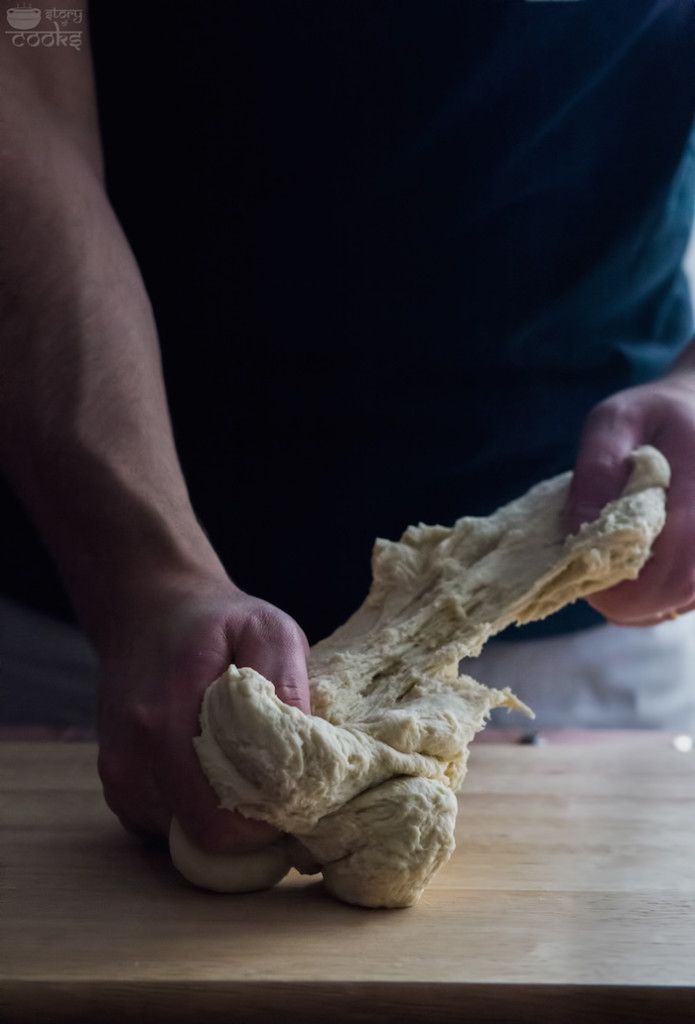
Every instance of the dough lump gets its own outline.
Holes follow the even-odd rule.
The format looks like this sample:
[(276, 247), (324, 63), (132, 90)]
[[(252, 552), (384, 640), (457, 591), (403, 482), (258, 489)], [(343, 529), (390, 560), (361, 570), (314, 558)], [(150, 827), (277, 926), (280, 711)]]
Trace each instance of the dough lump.
[[(571, 473), (540, 484), (487, 518), (462, 517), (453, 527), (411, 525), (398, 542), (377, 540), (373, 554), (373, 583), (365, 602), (342, 627), (312, 648), (309, 666), (312, 714), (308, 716), (278, 700), (272, 683), (250, 668), (231, 667), (205, 694), (201, 715), (202, 734), (194, 741), (199, 759), (223, 807), (268, 822), (285, 833), (286, 861), (305, 873), (322, 872), (326, 886), (338, 898), (361, 906), (402, 907), (412, 904), (453, 851), (457, 792), (464, 779), (469, 744), (496, 705), (531, 713), (508, 689), (492, 691), (459, 671), (461, 660), (478, 654), (489, 637), (510, 625), (543, 618), (570, 602), (638, 575), (665, 520), (665, 494), (670, 474), (668, 463), (657, 450), (646, 446), (633, 453), (634, 470), (622, 497), (605, 507), (599, 519), (566, 538), (561, 523)], [(278, 881), (278, 863), (264, 877), (267, 887)], [(206, 871), (197, 864), (195, 883), (206, 886)], [(219, 888), (219, 864), (209, 887)], [(234, 874), (239, 862), (226, 857)]]
[(207, 853), (192, 843), (175, 817), (169, 830), (169, 849), (172, 862), (181, 874), (194, 884), (218, 892), (249, 892), (269, 888), (282, 879), (291, 868), (286, 842), (276, 842), (256, 852), (232, 855)]

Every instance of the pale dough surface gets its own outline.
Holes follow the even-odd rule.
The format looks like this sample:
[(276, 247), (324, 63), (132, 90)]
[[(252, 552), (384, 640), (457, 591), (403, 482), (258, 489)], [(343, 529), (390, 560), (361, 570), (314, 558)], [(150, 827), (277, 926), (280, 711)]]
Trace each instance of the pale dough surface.
[[(274, 825), (287, 834), (287, 862), (306, 872), (322, 871), (326, 886), (340, 899), (366, 906), (402, 907), (412, 904), (453, 850), (457, 792), (464, 778), (469, 744), (494, 706), (520, 707), (510, 690), (490, 690), (458, 672), (461, 659), (478, 654), (487, 639), (511, 624), (542, 618), (583, 596), (638, 575), (665, 520), (665, 493), (669, 480), (669, 464), (655, 449), (644, 447), (633, 454), (634, 471), (623, 496), (605, 508), (600, 518), (569, 538), (564, 535), (561, 517), (571, 474), (548, 480), (486, 518), (461, 518), (453, 527), (411, 526), (398, 542), (378, 540), (373, 553), (373, 584), (363, 605), (342, 627), (311, 650), (310, 669), (312, 716), (281, 703), (270, 682), (251, 669), (231, 667), (205, 694), (201, 716), (202, 734), (195, 742), (200, 761), (223, 806)], [(204, 864), (193, 880), (206, 885)], [(266, 883), (277, 882), (277, 864)]]

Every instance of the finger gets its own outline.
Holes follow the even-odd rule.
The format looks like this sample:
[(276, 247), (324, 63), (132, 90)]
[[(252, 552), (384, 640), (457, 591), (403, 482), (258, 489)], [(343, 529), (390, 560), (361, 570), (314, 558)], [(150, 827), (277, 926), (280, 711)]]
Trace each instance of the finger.
[(635, 581), (628, 581), (591, 597), (590, 603), (613, 623), (628, 625), (645, 625), (660, 621), (674, 613), (678, 614), (691, 609), (695, 603), (695, 568), (690, 553), (695, 547), (695, 480), (690, 467), (690, 454), (684, 450), (682, 432), (675, 427), (662, 432), (658, 445), (669, 460), (672, 470), (672, 481), (667, 494), (665, 526), (654, 544), (652, 555)]
[(695, 514), (688, 509), (687, 502), (695, 499), (695, 483), (681, 477), (678, 482), (675, 478), (667, 502), (667, 515), (664, 529), (654, 543), (652, 555), (636, 580), (624, 582), (610, 589), (594, 595), (589, 599), (590, 604), (614, 624), (629, 625), (646, 625), (661, 621), (673, 613), (679, 614), (695, 605), (695, 573), (688, 554), (695, 539)]
[(137, 749), (119, 750), (117, 758), (110, 758), (107, 752), (100, 752), (99, 768), (104, 786), (105, 801), (126, 830), (134, 834), (168, 836), (172, 816), (177, 816), (193, 843), (207, 851), (225, 853), (245, 853), (261, 848), (277, 838), (278, 832), (267, 824), (247, 819), (241, 815), (219, 808), (219, 802), (203, 772), (194, 749), (192, 736), (199, 730), (195, 716), (188, 732), (172, 736), (166, 747), (158, 746), (153, 736), (148, 736), (145, 757)]
[(582, 435), (569, 491), (565, 514), (566, 527), (569, 533), (576, 533), (583, 523), (594, 521), (599, 515), (606, 504), (620, 496), (629, 478), (631, 470), (630, 453), (641, 443), (639, 425), (632, 419), (626, 418), (614, 402), (597, 406), (587, 420)]
[(310, 696), (307, 666), (308, 643), (303, 632), (291, 617), (268, 605), (250, 620), (242, 636), (236, 640), (234, 648), (236, 665), (240, 668), (247, 667), (253, 668), (274, 684), (278, 697), (285, 703), (310, 714)]
[(133, 818), (128, 810), (123, 814), (117, 814), (120, 823), (124, 830), (141, 839), (164, 839), (167, 834), (167, 821), (170, 821), (170, 814), (163, 806), (161, 815)]
[[(199, 702), (191, 701), (190, 689), (169, 706), (170, 722), (165, 732), (169, 746), (163, 759), (165, 771), (162, 787), (169, 797), (173, 814), (193, 843), (207, 851), (221, 853), (244, 853), (260, 849), (277, 839), (279, 832), (266, 823), (245, 818), (241, 814), (220, 808), (218, 799), (203, 772), (192, 742), (192, 736), (199, 734), (199, 707), (206, 686), (201, 684)], [(238, 667), (252, 667), (274, 683), (280, 700), (309, 712), (309, 689), (306, 664), (307, 644), (304, 634), (293, 620), (275, 607), (253, 599), (244, 618), (244, 629), (239, 631), (237, 622), (229, 625), (226, 645)]]
[[(187, 711), (181, 707), (168, 732), (168, 748), (163, 755), (160, 786), (168, 795), (171, 812), (169, 816), (175, 816), (192, 842), (203, 850), (219, 853), (245, 853), (260, 849), (277, 839), (279, 832), (266, 823), (249, 819), (238, 813), (220, 807), (218, 798), (204, 774), (191, 738), (200, 733), (197, 706)], [(191, 708), (190, 695), (186, 707)]]
[(98, 757), (98, 770), (102, 783), (105, 802), (127, 831), (141, 836), (165, 835), (168, 828), (170, 813), (161, 796), (153, 775), (151, 757), (143, 757), (135, 743), (113, 755), (107, 743), (101, 745)]
[[(189, 688), (167, 707), (170, 718), (166, 731), (168, 747), (162, 759), (163, 768), (162, 789), (167, 793), (173, 813), (192, 842), (206, 851), (221, 853), (244, 853), (259, 849), (278, 839), (278, 831), (266, 823), (245, 818), (241, 814), (220, 808), (218, 799), (203, 772), (191, 739), (199, 733), (199, 709), (205, 687), (211, 679), (199, 684), (199, 700), (192, 700)], [(226, 628), (225, 648), (233, 654), (233, 661), (239, 667), (252, 667), (274, 683), (280, 700), (309, 712), (309, 690), (306, 661), (308, 646), (305, 636), (294, 620), (273, 606), (250, 598), (243, 619), (243, 629), (239, 629), (238, 618), (230, 620)]]
[(683, 615), (693, 610), (692, 608), (685, 608), (678, 611), (671, 611), (658, 614), (642, 621), (627, 624), (613, 623), (619, 626), (624, 625), (631, 627), (646, 628), (658, 625), (662, 625), (667, 622), (674, 621)]

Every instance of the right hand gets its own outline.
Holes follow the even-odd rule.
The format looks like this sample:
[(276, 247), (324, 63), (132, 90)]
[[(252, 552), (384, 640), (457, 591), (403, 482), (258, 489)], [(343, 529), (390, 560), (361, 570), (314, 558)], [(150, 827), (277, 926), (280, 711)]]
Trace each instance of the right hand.
[(102, 654), (103, 672), (99, 714), (99, 766), (106, 802), (129, 831), (167, 836), (172, 816), (176, 817), (193, 843), (208, 852), (241, 853), (257, 849), (275, 840), (278, 834), (271, 826), (219, 808), (217, 799), (200, 766), (192, 741), (199, 732), (199, 713), (204, 690), (233, 663), (239, 667), (252, 667), (274, 683), (279, 699), (309, 713), (309, 693), (306, 662), (308, 644), (300, 627), (280, 609), (241, 591), (226, 576), (216, 579), (176, 579), (148, 586), (146, 600), (135, 601), (126, 622), (114, 625), (107, 651)]
[(619, 392), (602, 401), (590, 414), (585, 425), (568, 498), (567, 531), (575, 534), (583, 523), (596, 519), (605, 505), (620, 496), (631, 471), (630, 453), (641, 445), (650, 444), (659, 449), (669, 461), (672, 477), (668, 491), (666, 523), (653, 548), (653, 555), (635, 580), (626, 581), (586, 598), (611, 624), (627, 626), (649, 626), (695, 609), (695, 481), (692, 470), (695, 454), (695, 384), (695, 349), (683, 356), (683, 365), (676, 367), (665, 378)]

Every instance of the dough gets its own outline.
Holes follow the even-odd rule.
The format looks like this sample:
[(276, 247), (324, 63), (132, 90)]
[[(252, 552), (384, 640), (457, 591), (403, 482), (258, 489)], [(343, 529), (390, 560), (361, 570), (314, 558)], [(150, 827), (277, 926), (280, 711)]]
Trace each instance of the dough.
[[(566, 539), (562, 529), (562, 512), (570, 479), (568, 473), (541, 484), (487, 518), (462, 518), (451, 528), (421, 525), (408, 528), (399, 542), (377, 540), (373, 554), (373, 581), (367, 600), (343, 626), (312, 649), (309, 668), (313, 714), (308, 716), (278, 700), (272, 684), (252, 669), (232, 667), (206, 691), (201, 714), (202, 734), (194, 742), (202, 765), (223, 807), (268, 822), (291, 836), (285, 841), (288, 859), (307, 874), (322, 870), (326, 887), (340, 899), (363, 906), (402, 907), (413, 903), (454, 849), (455, 795), (465, 775), (469, 744), (495, 705), (531, 712), (507, 690), (490, 690), (459, 671), (461, 659), (477, 655), (488, 638), (510, 625), (542, 618), (583, 596), (637, 576), (664, 522), (669, 466), (661, 454), (647, 446), (633, 453), (634, 471), (623, 496), (605, 508), (600, 518)], [(192, 881), (207, 886), (204, 866)], [(265, 882), (273, 885), (278, 877), (269, 869)], [(233, 869), (237, 858), (226, 858)]]
[(286, 842), (274, 843), (257, 852), (233, 855), (210, 854), (195, 846), (186, 835), (178, 821), (175, 817), (171, 824), (169, 835), (169, 850), (173, 864), (184, 877), (194, 884), (218, 892), (250, 892), (271, 887), (283, 878), (290, 869), (290, 861)]

